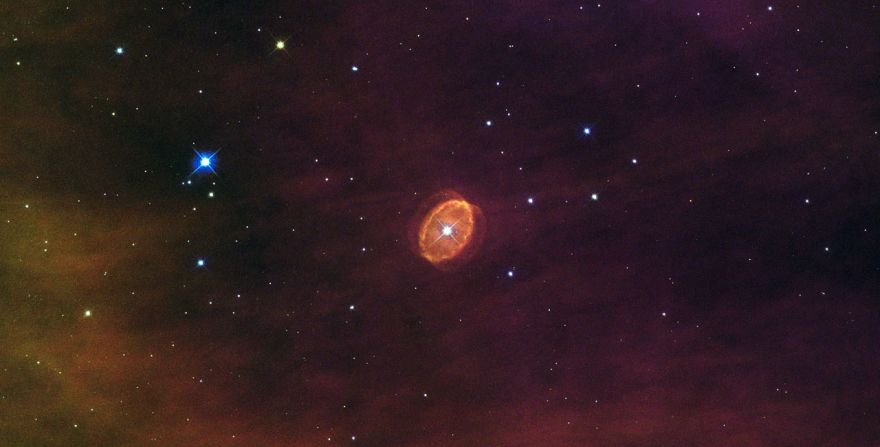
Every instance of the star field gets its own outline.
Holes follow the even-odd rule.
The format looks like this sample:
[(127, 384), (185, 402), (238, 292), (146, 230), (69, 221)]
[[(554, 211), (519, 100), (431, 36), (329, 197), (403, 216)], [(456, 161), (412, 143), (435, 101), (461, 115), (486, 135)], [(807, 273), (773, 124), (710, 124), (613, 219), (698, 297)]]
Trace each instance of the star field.
[[(0, 446), (739, 446), (880, 446), (880, 194), (880, 2), (604, 1), (600, 2), (138, 2), (13, 2), (0, 7), (0, 380)], [(432, 198), (446, 190), (466, 197), (472, 221), (445, 218), (426, 223), (427, 247), (450, 257), (469, 252), (448, 269), (432, 264), (412, 235)]]

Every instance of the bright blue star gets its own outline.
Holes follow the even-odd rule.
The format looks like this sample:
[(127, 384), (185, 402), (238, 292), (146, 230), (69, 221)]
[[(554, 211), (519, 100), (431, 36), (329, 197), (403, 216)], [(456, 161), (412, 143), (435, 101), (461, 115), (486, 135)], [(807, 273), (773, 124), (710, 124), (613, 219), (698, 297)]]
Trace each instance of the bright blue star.
[(583, 133), (586, 135), (591, 135), (591, 128), (587, 127), (586, 126), (583, 130)]
[(120, 46), (115, 49), (115, 53), (118, 55), (122, 55), (124, 52), (124, 51), (123, 47)]
[(205, 260), (203, 259), (198, 259), (196, 263), (198, 267), (204, 267), (205, 265)]
[(196, 150), (194, 150), (196, 157), (194, 160), (194, 169), (190, 175), (194, 174), (201, 170), (210, 170), (211, 172), (216, 174), (216, 171), (214, 169), (214, 158), (217, 152), (210, 153), (206, 152), (202, 153)]

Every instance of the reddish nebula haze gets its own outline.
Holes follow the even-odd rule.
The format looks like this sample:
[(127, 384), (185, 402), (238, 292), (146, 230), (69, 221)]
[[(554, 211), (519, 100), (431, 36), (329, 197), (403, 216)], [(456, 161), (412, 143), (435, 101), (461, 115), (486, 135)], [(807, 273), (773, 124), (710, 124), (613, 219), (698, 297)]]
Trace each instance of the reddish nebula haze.
[(0, 447), (879, 447), (880, 433), (880, 0), (617, 0), (613, 1), (327, 0), (124, 1), (0, 0)]

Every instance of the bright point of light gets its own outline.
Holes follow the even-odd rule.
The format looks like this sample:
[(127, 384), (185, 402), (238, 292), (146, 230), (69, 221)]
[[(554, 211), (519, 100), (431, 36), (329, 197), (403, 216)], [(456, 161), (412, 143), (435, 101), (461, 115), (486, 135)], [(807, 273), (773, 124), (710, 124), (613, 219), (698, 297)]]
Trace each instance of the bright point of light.
[(277, 40), (275, 45), (276, 49), (281, 50), (283, 50), (285, 47), (285, 42), (281, 40)]
[(492, 126), (492, 122), (491, 120), (487, 120), (486, 122), (485, 120), (485, 124), (487, 127)]
[(351, 68), (351, 69), (353, 72), (357, 72), (359, 70), (358, 67), (353, 65)]
[(196, 263), (198, 267), (204, 267), (205, 265), (205, 260), (203, 259), (198, 259)]
[(211, 191), (207, 193), (209, 198), (213, 198), (214, 197), (214, 193), (215, 192)]
[(667, 315), (667, 313), (665, 312), (663, 312), (662, 311), (661, 316), (666, 317)]
[(217, 151), (209, 153), (210, 152), (200, 152), (197, 150), (195, 150), (196, 157), (194, 161), (194, 169), (191, 174), (191, 175), (201, 170), (209, 170), (214, 173), (216, 173), (214, 169), (214, 158), (217, 153)]
[(534, 199), (531, 197), (530, 197), (527, 199), (527, 203), (530, 204), (530, 205), (534, 203)]
[(124, 52), (124, 51), (123, 47), (120, 46), (115, 49), (115, 53), (118, 55), (122, 55)]
[(809, 199), (805, 199), (805, 204), (810, 204), (810, 200)]
[(592, 194), (591, 195), (591, 199), (595, 201), (598, 200), (598, 194), (594, 193)]
[(585, 127), (583, 130), (583, 133), (586, 135), (590, 135), (591, 133), (591, 129), (589, 127)]
[(85, 310), (83, 314), (85, 318), (86, 317), (91, 317), (92, 315), (92, 314), (91, 310)]
[(355, 310), (355, 304), (354, 306), (353, 304), (349, 306), (349, 310), (351, 311)]
[(512, 270), (508, 270), (507, 275), (510, 279), (511, 278), (514, 276), (514, 271)]
[(772, 11), (773, 10), (773, 6), (772, 5), (768, 5), (767, 9), (768, 11)]
[(453, 231), (452, 227), (447, 225), (446, 225), (442, 227), (442, 234), (445, 236), (451, 236)]
[(632, 164), (637, 164), (637, 159), (634, 158), (631, 160)]

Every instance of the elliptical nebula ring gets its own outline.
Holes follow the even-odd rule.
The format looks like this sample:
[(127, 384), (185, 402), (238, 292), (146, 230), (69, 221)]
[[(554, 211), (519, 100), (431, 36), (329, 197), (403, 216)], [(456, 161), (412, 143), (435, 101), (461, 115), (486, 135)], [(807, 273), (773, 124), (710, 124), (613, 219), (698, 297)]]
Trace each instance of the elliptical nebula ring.
[(463, 198), (460, 194), (453, 191), (444, 191), (429, 198), (423, 205), (411, 227), (411, 241), (415, 252), (440, 270), (450, 270), (460, 266), (471, 258), (479, 247), (483, 237), (484, 225), (482, 213), (479, 207)]

